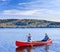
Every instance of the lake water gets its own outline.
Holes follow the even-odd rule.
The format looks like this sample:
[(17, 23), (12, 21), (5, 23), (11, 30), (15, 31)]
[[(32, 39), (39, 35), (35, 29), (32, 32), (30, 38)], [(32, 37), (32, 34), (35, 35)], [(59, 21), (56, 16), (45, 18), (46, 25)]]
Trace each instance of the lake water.
[[(0, 28), (0, 52), (60, 52), (60, 28)], [(53, 40), (53, 44), (50, 45), (48, 50), (45, 49), (46, 46), (38, 47), (34, 47), (30, 49), (31, 48), (20, 48), (16, 50), (17, 46), (16, 48), (15, 42), (16, 40), (21, 41), (27, 41), (27, 38), (25, 36), (29, 34), (30, 32), (32, 35), (32, 40), (42, 40), (44, 38), (44, 34), (47, 33), (48, 33), (49, 37)], [(30, 51), (27, 51), (28, 50)]]

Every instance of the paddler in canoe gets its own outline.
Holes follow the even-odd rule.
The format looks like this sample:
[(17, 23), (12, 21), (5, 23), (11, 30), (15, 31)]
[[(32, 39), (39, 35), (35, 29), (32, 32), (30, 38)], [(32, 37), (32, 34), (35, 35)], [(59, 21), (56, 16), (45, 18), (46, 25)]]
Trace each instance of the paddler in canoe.
[(27, 42), (31, 42), (31, 37), (32, 37), (30, 33), (26, 36), (27, 38)]
[(32, 40), (31, 39), (31, 35), (30, 32), (27, 36), (27, 42), (30, 42), (31, 47), (33, 47)]
[(47, 41), (51, 39), (49, 38), (47, 33), (45, 33), (45, 36), (43, 40), (40, 41)]
[(50, 40), (50, 39), (47, 33), (45, 33), (45, 37), (40, 41), (36, 41), (39, 42), (44, 42)]

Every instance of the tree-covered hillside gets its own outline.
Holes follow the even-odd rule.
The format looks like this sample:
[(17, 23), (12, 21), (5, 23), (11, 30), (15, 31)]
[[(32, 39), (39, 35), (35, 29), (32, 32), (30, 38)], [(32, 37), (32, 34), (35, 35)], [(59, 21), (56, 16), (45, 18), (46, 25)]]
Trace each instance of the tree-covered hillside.
[(0, 19), (0, 28), (60, 28), (60, 22), (56, 22), (43, 20), (30, 19)]

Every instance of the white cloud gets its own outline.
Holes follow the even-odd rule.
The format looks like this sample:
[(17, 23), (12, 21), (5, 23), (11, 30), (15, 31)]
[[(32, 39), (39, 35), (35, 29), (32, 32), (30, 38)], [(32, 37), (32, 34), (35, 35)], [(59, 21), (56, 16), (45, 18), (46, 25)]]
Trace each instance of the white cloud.
[(60, 12), (56, 10), (45, 9), (41, 9), (31, 10), (21, 10), (23, 11), (14, 9), (12, 10), (5, 10), (1, 13), (3, 14), (10, 15), (33, 15), (37, 14), (35, 15), (44, 14), (60, 14)]
[(18, 5), (24, 5), (29, 3), (18, 3)]
[(31, 10), (23, 11), (12, 9), (14, 10), (7, 10), (3, 11), (3, 13), (1, 14), (8, 15), (32, 15), (38, 11), (36, 10)]
[[(3, 11), (3, 13), (1, 14), (8, 15), (24, 15), (29, 16), (29, 15), (33, 16), (37, 16), (47, 14), (56, 14), (56, 12), (52, 10), (44, 9), (33, 10), (29, 10), (25, 11), (18, 10), (12, 9), (14, 10), (7, 10)], [(57, 11), (57, 13), (58, 13), (58, 12)]]
[(0, 18), (3, 16), (3, 18), (11, 18), (15, 19), (13, 18), (21, 19), (25, 19), (23, 18), (28, 19), (26, 18), (31, 19), (40, 19), (52, 21), (60, 21), (59, 18), (60, 20), (60, 12), (55, 10), (45, 9), (32, 10), (30, 10), (24, 11), (26, 10), (23, 11), (14, 9), (12, 10), (7, 10), (3, 11), (1, 15), (2, 15)]

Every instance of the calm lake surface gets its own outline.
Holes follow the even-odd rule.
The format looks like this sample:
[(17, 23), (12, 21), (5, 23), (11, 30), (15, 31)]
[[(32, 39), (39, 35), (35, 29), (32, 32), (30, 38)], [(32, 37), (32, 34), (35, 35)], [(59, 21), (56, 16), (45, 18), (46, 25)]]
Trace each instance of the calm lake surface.
[[(60, 28), (0, 28), (0, 52), (60, 52)], [(21, 41), (27, 41), (26, 34), (27, 36), (30, 32), (32, 35), (32, 40), (42, 40), (44, 37), (44, 35), (46, 32), (53, 41), (53, 45), (52, 43), (49, 47), (49, 49), (46, 49), (46, 46), (37, 47), (29, 48), (20, 48), (16, 50), (17, 46), (16, 48), (15, 42), (16, 40)]]

